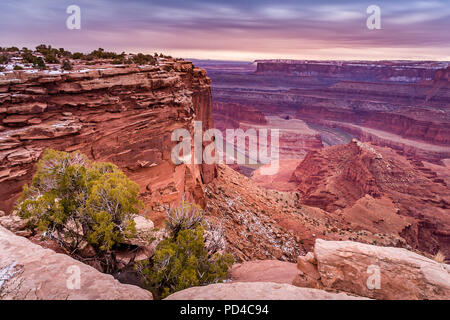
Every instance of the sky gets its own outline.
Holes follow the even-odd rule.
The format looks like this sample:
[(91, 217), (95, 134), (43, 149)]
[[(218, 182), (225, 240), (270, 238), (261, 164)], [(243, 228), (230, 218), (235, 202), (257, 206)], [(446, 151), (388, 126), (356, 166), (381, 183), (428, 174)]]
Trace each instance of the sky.
[[(32, 48), (41, 43), (50, 44), (54, 47), (63, 47), (69, 50), (86, 52), (99, 47), (112, 51), (141, 52), (148, 53), (159, 52), (185, 58), (252, 61), (256, 59), (299, 59), (370, 60), (406, 59), (423, 60), (450, 60), (450, 0), (326, 0), (322, 1), (284, 0), (275, 1), (259, 0), (148, 0), (0, 0), (0, 46), (15, 46)], [(66, 26), (67, 15), (66, 10), (69, 5), (78, 5), (81, 10), (81, 30), (69, 30)], [(369, 16), (366, 11), (370, 5), (378, 5), (381, 11), (381, 30), (371, 30), (367, 28), (366, 21)]]

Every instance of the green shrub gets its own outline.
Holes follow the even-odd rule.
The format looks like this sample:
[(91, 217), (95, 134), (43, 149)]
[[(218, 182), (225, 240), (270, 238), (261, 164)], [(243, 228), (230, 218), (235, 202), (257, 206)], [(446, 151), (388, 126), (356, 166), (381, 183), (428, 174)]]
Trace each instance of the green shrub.
[[(137, 268), (143, 279), (143, 285), (152, 292), (156, 299), (162, 299), (173, 293), (193, 286), (197, 286), (220, 282), (226, 278), (228, 270), (235, 261), (231, 254), (220, 254), (215, 245), (217, 234), (223, 238), (223, 234), (217, 233), (205, 219), (198, 206), (184, 203), (180, 207), (170, 212), (167, 226), (170, 236), (159, 243), (152, 258), (137, 264)], [(214, 234), (210, 239), (206, 234)], [(205, 238), (208, 238), (209, 245), (206, 244)]]
[(65, 59), (66, 60), (63, 60), (61, 67), (64, 70), (72, 70), (72, 65), (69, 60)]
[(51, 64), (58, 64), (59, 62), (59, 61), (55, 54), (51, 53), (49, 53), (45, 55), (45, 62)]
[(14, 46), (12, 47), (6, 48), (6, 51), (9, 52), (15, 52), (19, 51), (19, 48)]
[(151, 65), (155, 65), (157, 61), (156, 60), (152, 55), (148, 54), (139, 53), (135, 55), (134, 55), (130, 58), (132, 61), (134, 63), (138, 65), (146, 65), (150, 64)]
[(204, 220), (204, 216), (203, 211), (200, 206), (186, 202), (183, 200), (179, 207), (176, 207), (169, 210), (168, 215), (166, 222), (166, 227), (170, 233), (172, 238), (175, 239), (177, 238), (179, 232), (182, 230), (194, 229), (198, 226), (202, 224)]
[(19, 66), (20, 65), (15, 65), (13, 69), (14, 70), (23, 70), (23, 67)]
[(44, 61), (41, 57), (37, 57), (33, 65), (36, 68), (42, 69), (46, 69), (46, 65)]
[(9, 58), (5, 55), (0, 55), (0, 64), (7, 64), (9, 62)]
[(76, 52), (72, 54), (72, 59), (76, 59), (77, 60), (82, 59), (84, 58), (84, 54), (79, 52)]
[(148, 288), (154, 294), (155, 298), (164, 298), (177, 291), (185, 289), (194, 286), (204, 285), (212, 283), (216, 283), (225, 279), (229, 269), (234, 262), (233, 257), (229, 254), (223, 254), (215, 253), (211, 258), (205, 246), (204, 233), (203, 227), (199, 226), (195, 229), (183, 230), (179, 232), (176, 239), (166, 239), (159, 243), (152, 259), (141, 264), (143, 268), (142, 273), (144, 280), (144, 286)]
[(110, 273), (115, 271), (117, 267), (113, 250), (128, 236), (133, 236), (135, 232), (135, 224), (133, 220), (133, 215), (138, 213), (138, 208), (141, 204), (138, 199), (139, 187), (131, 181), (112, 163), (90, 162), (86, 156), (79, 152), (69, 153), (47, 149), (37, 165), (37, 171), (33, 178), (30, 186), (25, 186), (16, 206), (19, 214), (22, 218), (28, 219), (29, 228), (33, 230), (37, 229), (43, 232), (45, 236), (54, 239), (64, 248), (78, 258), (81, 249), (88, 245), (95, 253), (95, 258), (101, 265), (104, 271)]
[(33, 55), (31, 51), (27, 50), (28, 51), (24, 51), (21, 55), (24, 62), (25, 63), (35, 63), (37, 57)]

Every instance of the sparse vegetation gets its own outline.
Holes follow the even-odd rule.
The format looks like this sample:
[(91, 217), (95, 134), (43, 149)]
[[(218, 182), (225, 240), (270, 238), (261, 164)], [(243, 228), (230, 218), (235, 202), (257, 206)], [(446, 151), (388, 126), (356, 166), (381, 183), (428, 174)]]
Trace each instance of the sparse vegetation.
[(442, 251), (439, 250), (433, 258), (433, 260), (439, 263), (443, 263), (445, 262), (445, 258), (446, 258)]
[(72, 70), (73, 66), (72, 68), (72, 65), (69, 60), (65, 59), (66, 60), (63, 60), (61, 67), (64, 70)]
[(155, 65), (157, 60), (151, 55), (147, 54), (138, 53), (137, 55), (132, 56), (131, 61), (132, 59), (132, 62), (138, 65), (147, 65), (145, 64)]
[(0, 55), (0, 64), (7, 64), (9, 61), (9, 59), (7, 55)]
[(216, 283), (224, 280), (230, 267), (235, 262), (231, 254), (223, 254), (219, 252), (220, 243), (223, 238), (223, 233), (217, 228), (212, 227), (204, 218), (202, 210), (197, 206), (183, 202), (180, 207), (170, 211), (168, 215), (167, 228), (170, 235), (158, 244), (154, 256), (150, 259), (136, 265), (143, 278), (143, 285), (150, 290), (157, 299), (164, 298), (175, 292), (189, 287)]
[(37, 165), (37, 171), (33, 178), (30, 186), (25, 186), (16, 206), (19, 216), (28, 220), (29, 229), (42, 231), (44, 236), (53, 239), (70, 254), (83, 261), (80, 250), (90, 248), (95, 254), (94, 259), (99, 262), (104, 272), (110, 273), (116, 270), (116, 264), (114, 250), (126, 237), (135, 235), (135, 224), (133, 220), (133, 215), (138, 213), (138, 209), (141, 204), (138, 198), (139, 187), (131, 181), (114, 164), (99, 162), (90, 162), (86, 156), (79, 152), (69, 153), (47, 149)]
[(22, 55), (21, 55), (24, 62), (24, 63), (28, 63), (33, 64), (33, 67), (40, 69), (45, 69), (46, 67), (44, 60), (40, 57), (33, 55), (32, 51), (28, 50), (26, 50), (22, 52)]
[[(47, 64), (61, 64), (62, 70), (72, 70), (72, 60), (83, 60), (78, 62), (87, 65), (95, 65), (105, 63), (110, 63), (116, 65), (126, 64), (147, 65), (158, 65), (158, 59), (174, 59), (170, 56), (167, 56), (161, 53), (147, 54), (142, 53), (132, 54), (127, 54), (124, 52), (118, 53), (106, 51), (101, 47), (88, 53), (76, 52), (72, 53), (62, 48), (54, 48), (50, 45), (40, 44), (33, 51), (25, 47), (21, 49), (16, 47), (4, 48), (0, 47), (0, 64), (5, 64), (10, 62), (11, 57), (21, 57), (26, 68), (31, 67), (41, 70), (47, 69)], [(173, 69), (169, 64), (163, 67), (165, 71), (170, 71)]]
[(45, 55), (45, 62), (51, 64), (56, 64), (60, 63), (58, 58), (56, 57), (57, 56), (51, 53), (49, 53)]
[(84, 58), (84, 54), (79, 52), (76, 52), (72, 54), (72, 59), (74, 59), (79, 60)]

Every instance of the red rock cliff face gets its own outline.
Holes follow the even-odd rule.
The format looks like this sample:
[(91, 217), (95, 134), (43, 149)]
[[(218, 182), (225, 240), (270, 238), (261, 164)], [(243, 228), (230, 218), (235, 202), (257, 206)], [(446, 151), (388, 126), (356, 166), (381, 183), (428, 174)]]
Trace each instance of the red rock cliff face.
[(212, 128), (212, 115), (210, 81), (204, 70), (196, 68), (189, 62), (177, 60), (166, 62), (164, 66), (121, 67), (87, 70), (62, 74), (16, 73), (13, 77), (0, 77), (0, 197), (0, 210), (10, 211), (24, 184), (30, 181), (34, 170), (34, 164), (46, 148), (69, 151), (80, 150), (94, 160), (113, 162), (124, 170), (129, 177), (140, 185), (142, 198), (155, 209), (159, 204), (177, 202), (185, 193), (186, 197), (204, 205), (203, 185), (214, 178), (215, 166), (174, 165), (170, 159), (171, 151), (176, 142), (171, 142), (171, 132), (178, 128), (186, 128), (193, 133), (193, 120), (202, 120), (204, 128)]
[(241, 122), (245, 122), (253, 124), (259, 124), (263, 125), (267, 124), (267, 121), (263, 113), (262, 113), (251, 106), (234, 103), (229, 103), (215, 102), (213, 105), (214, 119), (214, 123), (216, 128), (220, 130), (225, 131), (226, 129), (239, 128)]

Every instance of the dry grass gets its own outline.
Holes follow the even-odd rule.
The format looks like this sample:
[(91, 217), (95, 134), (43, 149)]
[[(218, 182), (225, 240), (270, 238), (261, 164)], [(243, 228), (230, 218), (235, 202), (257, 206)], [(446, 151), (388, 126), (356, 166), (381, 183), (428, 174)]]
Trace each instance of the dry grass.
[(436, 255), (433, 258), (433, 260), (439, 263), (444, 263), (446, 257), (445, 256), (442, 252), (443, 251), (438, 251)]

